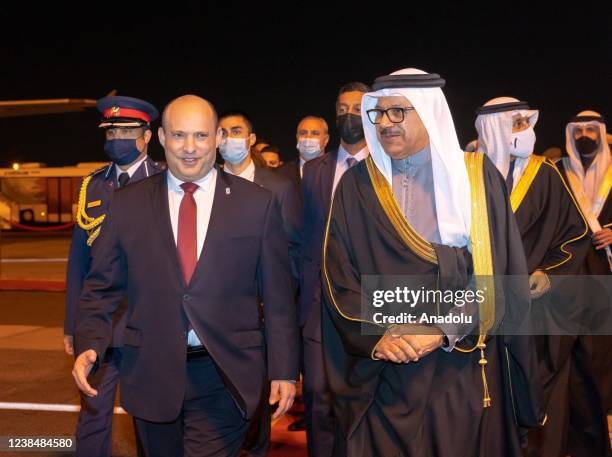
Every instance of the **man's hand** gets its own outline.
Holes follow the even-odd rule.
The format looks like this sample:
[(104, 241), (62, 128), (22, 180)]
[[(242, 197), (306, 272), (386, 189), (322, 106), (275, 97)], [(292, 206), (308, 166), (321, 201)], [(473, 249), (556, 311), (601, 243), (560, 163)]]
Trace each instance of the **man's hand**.
[(78, 388), (86, 395), (90, 397), (94, 397), (98, 394), (97, 390), (92, 388), (87, 381), (87, 377), (91, 371), (97, 359), (97, 354), (92, 348), (80, 354), (75, 361), (72, 373)]
[(69, 355), (74, 355), (73, 339), (73, 335), (64, 335), (63, 340), (64, 348), (65, 352)]
[(609, 228), (603, 228), (602, 230), (597, 232), (592, 235), (592, 241), (595, 246), (596, 250), (601, 250), (612, 244), (612, 230)]
[(529, 278), (529, 283), (530, 293), (531, 299), (535, 299), (539, 298), (549, 291), (551, 287), (550, 281), (548, 277), (544, 272), (540, 270), (536, 270)]
[(271, 382), (271, 390), (269, 400), (269, 404), (272, 405), (278, 402), (278, 406), (272, 417), (273, 421), (285, 414), (290, 409), (293, 404), (296, 391), (296, 387), (294, 383), (286, 381), (275, 380)]
[(415, 362), (442, 346), (444, 342), (444, 339), (441, 331), (435, 327), (428, 327), (422, 334), (418, 334), (420, 325), (405, 324), (393, 327), (383, 336), (375, 348), (374, 355), (376, 358), (397, 363), (407, 363), (411, 361)]

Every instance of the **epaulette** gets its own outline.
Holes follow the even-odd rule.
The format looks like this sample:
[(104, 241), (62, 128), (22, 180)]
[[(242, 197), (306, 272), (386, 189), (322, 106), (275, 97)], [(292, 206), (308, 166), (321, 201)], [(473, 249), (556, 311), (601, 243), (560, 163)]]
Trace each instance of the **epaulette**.
[(101, 224), (107, 215), (104, 214), (96, 218), (88, 216), (85, 210), (86, 206), (87, 187), (94, 175), (95, 175), (105, 169), (107, 167), (102, 167), (91, 174), (84, 178), (79, 192), (79, 196), (76, 217), (76, 221), (79, 227), (86, 231), (88, 234), (87, 244), (90, 248), (94, 241), (99, 235), (101, 228)]
[(97, 169), (96, 169), (91, 173), (87, 176), (93, 176), (106, 170), (109, 165), (105, 165), (101, 167)]

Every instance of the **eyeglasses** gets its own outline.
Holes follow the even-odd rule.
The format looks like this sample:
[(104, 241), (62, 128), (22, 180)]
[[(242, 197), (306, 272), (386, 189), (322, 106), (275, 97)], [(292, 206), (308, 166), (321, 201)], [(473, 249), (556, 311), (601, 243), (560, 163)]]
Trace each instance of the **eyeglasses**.
[(406, 108), (396, 108), (390, 108), (385, 110), (381, 109), (373, 109), (367, 110), (367, 114), (369, 119), (372, 124), (380, 124), (382, 120), (384, 115), (386, 114), (388, 119), (393, 123), (400, 123), (404, 121), (405, 113), (416, 109), (414, 107)]

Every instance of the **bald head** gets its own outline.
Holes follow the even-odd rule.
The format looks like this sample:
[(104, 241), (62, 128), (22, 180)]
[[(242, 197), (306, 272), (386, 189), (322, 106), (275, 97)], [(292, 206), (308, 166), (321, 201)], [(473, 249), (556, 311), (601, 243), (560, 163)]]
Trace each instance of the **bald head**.
[(190, 182), (196, 181), (206, 176), (214, 164), (216, 149), (222, 137), (221, 129), (218, 128), (218, 121), (217, 114), (212, 104), (203, 98), (193, 95), (187, 95), (176, 98), (165, 107), (162, 117), (162, 127), (158, 129), (159, 140), (165, 151), (166, 159), (170, 172), (181, 181)]
[(307, 160), (303, 154), (300, 144), (304, 144), (304, 141), (308, 141), (312, 142), (314, 140), (318, 141), (319, 147), (319, 154), (323, 154), (327, 145), (329, 140), (328, 125), (326, 121), (321, 117), (310, 115), (303, 118), (299, 123), (297, 127), (296, 138), (298, 142), (298, 149), (305, 160)]
[(318, 116), (308, 115), (302, 119), (298, 125), (298, 130), (306, 124), (310, 125), (308, 126), (314, 125), (318, 126), (321, 131), (325, 134), (328, 134), (328, 130), (329, 130), (327, 122), (324, 118)]
[(207, 100), (196, 95), (188, 94), (176, 98), (167, 104), (163, 111), (162, 118), (162, 127), (166, 128), (168, 117), (172, 115), (176, 110), (183, 115), (187, 112), (198, 112), (207, 114), (213, 118), (216, 127), (218, 123), (218, 115), (213, 105)]

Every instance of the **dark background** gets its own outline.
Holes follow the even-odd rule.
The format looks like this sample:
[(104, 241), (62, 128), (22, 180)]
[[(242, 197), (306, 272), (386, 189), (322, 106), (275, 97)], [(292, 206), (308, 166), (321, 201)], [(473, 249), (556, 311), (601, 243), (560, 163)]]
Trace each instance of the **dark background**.
[[(295, 127), (300, 118), (308, 114), (322, 114), (334, 128), (334, 102), (339, 86), (356, 79), (369, 83), (376, 77), (404, 67), (415, 67), (440, 74), (447, 80), (445, 90), (462, 146), (475, 137), (474, 109), (492, 97), (507, 95), (528, 101), (532, 108), (540, 109), (536, 151), (564, 144), (564, 128), (569, 118), (584, 109), (592, 109), (612, 118), (612, 79), (611, 2), (556, 3), (536, 11), (535, 2), (509, 2), (505, 7), (479, 7), (439, 2), (417, 9), (408, 2), (339, 3), (273, 3), (228, 1), (208, 3), (175, 1), (156, 6), (152, 3), (105, 3), (96, 10), (66, 7), (60, 1), (43, 7), (32, 1), (3, 8), (0, 32), (0, 100), (51, 98), (98, 98), (117, 88), (118, 94), (144, 98), (161, 108), (174, 97), (191, 92), (210, 99), (219, 111), (239, 108), (251, 114), (258, 135), (271, 138), (287, 158), (295, 155)], [(15, 161), (38, 161), (53, 165), (74, 164), (81, 161), (104, 161), (102, 133), (95, 127), (100, 115), (94, 109), (89, 112), (0, 119), (0, 167)], [(155, 159), (163, 159), (163, 152), (155, 139), (150, 152)]]

